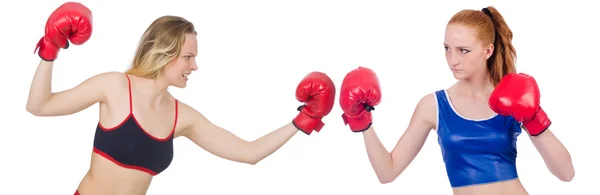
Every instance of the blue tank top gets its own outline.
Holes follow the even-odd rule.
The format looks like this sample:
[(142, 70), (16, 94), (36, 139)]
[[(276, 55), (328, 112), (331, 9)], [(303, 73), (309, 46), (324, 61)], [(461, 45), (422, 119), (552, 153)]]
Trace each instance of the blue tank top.
[(438, 139), (449, 180), (452, 187), (457, 187), (503, 181), (518, 178), (516, 167), (516, 161), (517, 153), (516, 146), (517, 138), (521, 133), (520, 123), (510, 116), (495, 115), (486, 119), (469, 119), (460, 115), (454, 108), (445, 90), (440, 90), (435, 92), (437, 101), (438, 121), (437, 129)]

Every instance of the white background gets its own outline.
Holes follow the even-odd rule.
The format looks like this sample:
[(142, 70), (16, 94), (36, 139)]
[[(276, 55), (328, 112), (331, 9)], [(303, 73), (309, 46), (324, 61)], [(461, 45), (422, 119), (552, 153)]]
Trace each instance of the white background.
[[(253, 140), (291, 121), (299, 104), (294, 95), (297, 83), (308, 73), (315, 70), (326, 72), (339, 87), (345, 74), (360, 65), (372, 68), (379, 76), (383, 93), (382, 102), (373, 114), (378, 136), (390, 151), (407, 126), (416, 103), (425, 94), (448, 87), (455, 82), (446, 64), (443, 46), (444, 28), (451, 16), (462, 9), (480, 9), (491, 4), (500, 10), (514, 33), (514, 42), (518, 55), (517, 70), (533, 75), (538, 81), (542, 95), (541, 104), (554, 122), (551, 129), (572, 154), (577, 176), (569, 183), (561, 182), (550, 173), (526, 134), (519, 136), (517, 165), (521, 180), (530, 194), (598, 194), (599, 155), (598, 104), (598, 59), (600, 42), (597, 9), (583, 1), (571, 1), (518, 4), (514, 1), (424, 1), (420, 2), (378, 1), (351, 2), (347, 1), (188, 1), (174, 0), (143, 3), (119, 0), (87, 0), (82, 2), (94, 12), (94, 34), (86, 44), (61, 51), (54, 67), (53, 91), (65, 90), (96, 74), (108, 71), (123, 71), (128, 68), (140, 37), (150, 23), (162, 15), (179, 15), (193, 22), (199, 33), (199, 70), (191, 75), (186, 89), (169, 89), (176, 97), (200, 111), (212, 121), (247, 140)], [(420, 154), (395, 182), (383, 185), (379, 183), (367, 158), (362, 135), (351, 132), (341, 119), (341, 110), (337, 103), (325, 121), (326, 125), (320, 133), (309, 136), (299, 133), (277, 152), (253, 166), (223, 160), (204, 151), (185, 138), (175, 139), (175, 159), (168, 169), (154, 179), (147, 194), (264, 194), (268, 193), (293, 194), (451, 194), (436, 135), (432, 132)], [(2, 124), (0, 194), (72, 194), (89, 167), (94, 132), (98, 119), (98, 105), (73, 115), (58, 117), (36, 117), (26, 112), (25, 107), (31, 80), (40, 59), (33, 51), (38, 40), (43, 35), (45, 22), (50, 13), (65, 1), (53, 0), (5, 1), (0, 8), (3, 69), (1, 110)]]

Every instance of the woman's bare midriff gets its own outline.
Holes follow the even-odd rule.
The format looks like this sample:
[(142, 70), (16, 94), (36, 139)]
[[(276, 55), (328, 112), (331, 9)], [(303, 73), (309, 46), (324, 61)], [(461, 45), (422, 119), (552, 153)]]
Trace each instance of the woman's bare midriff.
[(120, 166), (97, 154), (93, 153), (91, 160), (91, 167), (83, 179), (78, 187), (78, 190), (81, 195), (145, 195), (153, 177), (149, 174), (138, 170), (125, 168)]
[(488, 184), (476, 185), (457, 188), (453, 188), (453, 194), (456, 195), (483, 195), (481, 194), (490, 195), (528, 195), (528, 193), (523, 186), (519, 179), (515, 179), (501, 182), (497, 182)]

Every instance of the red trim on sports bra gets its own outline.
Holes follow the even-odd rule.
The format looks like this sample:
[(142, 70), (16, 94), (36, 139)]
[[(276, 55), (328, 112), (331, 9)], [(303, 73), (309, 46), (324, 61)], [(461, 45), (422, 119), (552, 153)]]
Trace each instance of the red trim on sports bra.
[(109, 155), (98, 149), (94, 147), (92, 151), (99, 155), (116, 164), (122, 167), (130, 169), (134, 169), (142, 171), (148, 173), (153, 176), (157, 175), (155, 172), (149, 169), (139, 166), (129, 165), (121, 163), (113, 158)]

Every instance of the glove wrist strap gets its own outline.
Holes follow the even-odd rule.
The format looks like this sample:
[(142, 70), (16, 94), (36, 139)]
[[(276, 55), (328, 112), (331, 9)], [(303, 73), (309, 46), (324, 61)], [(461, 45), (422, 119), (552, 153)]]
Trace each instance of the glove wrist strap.
[(56, 59), (59, 52), (60, 48), (59, 48), (47, 40), (46, 37), (42, 37), (38, 42), (34, 51), (35, 54), (37, 51), (39, 56), (42, 60), (51, 62)]
[(527, 131), (528, 131), (531, 136), (536, 136), (541, 134), (547, 130), (551, 124), (551, 120), (548, 117), (544, 110), (540, 107), (540, 109), (536, 113), (532, 119), (526, 122), (523, 122), (523, 125)]
[(305, 113), (301, 111), (291, 123), (298, 129), (308, 135), (309, 135), (314, 131), (319, 132), (322, 128), (324, 125), (321, 118), (314, 118)]
[(370, 112), (365, 112), (365, 113), (356, 117), (351, 117), (345, 114), (342, 115), (342, 119), (344, 120), (345, 125), (348, 125), (353, 132), (362, 132), (368, 129), (369, 129), (372, 124), (372, 116)]

